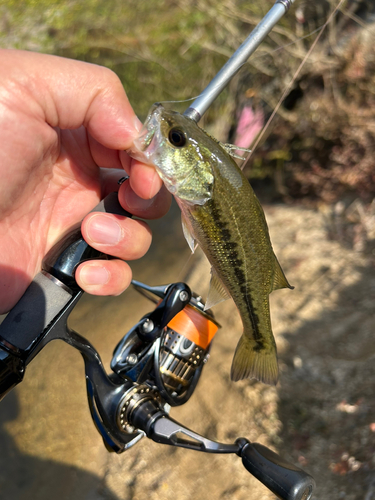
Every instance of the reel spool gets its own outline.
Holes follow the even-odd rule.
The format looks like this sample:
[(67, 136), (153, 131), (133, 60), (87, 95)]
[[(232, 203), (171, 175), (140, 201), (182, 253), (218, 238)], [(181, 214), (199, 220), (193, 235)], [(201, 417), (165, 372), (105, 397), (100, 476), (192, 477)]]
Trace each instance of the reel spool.
[[(183, 283), (176, 283), (159, 287), (151, 287), (140, 282), (133, 280), (133, 285), (141, 293), (156, 304), (156, 308), (144, 316), (139, 323), (124, 336), (115, 349), (111, 365), (112, 370), (123, 378), (131, 379), (136, 384), (148, 384), (150, 388), (157, 390), (164, 401), (171, 406), (177, 406), (183, 404), (189, 399), (197, 384), (203, 368), (209, 357), (210, 346), (213, 338), (220, 326), (215, 320), (211, 312), (204, 311), (204, 306), (200, 297), (192, 293), (187, 285)], [(155, 295), (162, 300), (157, 300)]]
[(157, 384), (163, 398), (172, 406), (180, 405), (187, 401), (195, 388), (204, 365), (208, 361), (211, 342), (220, 326), (214, 319), (212, 314), (203, 311), (203, 304), (197, 301), (197, 305), (189, 304), (172, 319), (164, 330), (155, 350), (155, 362), (154, 366)]

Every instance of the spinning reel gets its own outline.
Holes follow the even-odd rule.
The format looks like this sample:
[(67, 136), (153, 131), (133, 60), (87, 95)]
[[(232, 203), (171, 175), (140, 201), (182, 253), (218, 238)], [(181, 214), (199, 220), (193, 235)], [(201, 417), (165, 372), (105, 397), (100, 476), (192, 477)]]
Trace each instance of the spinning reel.
[[(63, 340), (81, 352), (84, 358), (88, 400), (93, 420), (108, 450), (120, 453), (130, 448), (145, 436), (159, 443), (210, 453), (234, 453), (241, 457), (245, 468), (262, 482), (282, 500), (307, 500), (311, 498), (315, 483), (311, 476), (283, 459), (262, 445), (240, 438), (232, 444), (222, 444), (201, 436), (169, 417), (171, 407), (185, 404), (192, 395), (209, 357), (210, 345), (219, 326), (211, 314), (204, 312), (203, 302), (183, 283), (174, 283), (165, 286), (151, 287), (138, 282), (132, 282), (138, 290), (158, 299), (157, 307), (144, 317), (124, 336), (115, 349), (111, 365), (112, 373), (108, 375), (104, 369), (99, 354), (87, 340), (67, 326), (68, 316), (83, 294), (74, 278), (75, 269), (82, 261), (109, 257), (89, 247), (77, 228), (47, 255), (42, 270), (34, 279), (25, 293), (0, 326), (0, 399), (22, 381), (26, 367), (48, 342), (55, 339)], [(186, 111), (185, 115), (197, 122), (213, 101), (295, 0), (277, 0), (274, 6), (206, 88)], [(118, 203), (117, 193), (111, 193), (93, 210), (129, 216)]]
[[(67, 322), (70, 313), (84, 293), (74, 280), (74, 271), (78, 264), (88, 259), (107, 257), (88, 246), (77, 228), (46, 256), (42, 272), (38, 274), (16, 306), (11, 310), (0, 326), (0, 398), (22, 380), (27, 365), (50, 340), (60, 339), (80, 351), (84, 359), (88, 401), (93, 420), (108, 450), (121, 453), (133, 446), (144, 436), (158, 443), (209, 453), (233, 453), (241, 457), (244, 467), (283, 500), (310, 500), (315, 483), (311, 476), (283, 459), (264, 446), (241, 437), (231, 444), (223, 444), (206, 438), (185, 427), (169, 416), (171, 407), (185, 404), (192, 395), (204, 368), (209, 359), (211, 342), (219, 326), (210, 312), (205, 312), (202, 300), (184, 282), (152, 287), (133, 280), (133, 285), (142, 293), (156, 302), (156, 307), (135, 325), (116, 346), (111, 363), (112, 374), (107, 374), (97, 351), (86, 339), (68, 327)], [(93, 210), (125, 215), (117, 200), (117, 193), (112, 193)]]

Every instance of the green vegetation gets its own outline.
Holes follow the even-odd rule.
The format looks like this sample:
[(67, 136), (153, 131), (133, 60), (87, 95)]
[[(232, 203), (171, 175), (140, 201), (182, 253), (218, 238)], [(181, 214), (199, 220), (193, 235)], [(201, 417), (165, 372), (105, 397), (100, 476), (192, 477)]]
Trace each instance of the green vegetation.
[[(136, 111), (143, 120), (152, 102), (183, 100), (197, 96), (273, 4), (273, 0), (204, 0), (167, 0), (163, 2), (152, 0), (3, 0), (0, 9), (0, 46), (46, 52), (104, 65), (114, 70), (120, 77)], [(375, 138), (375, 89), (374, 22), (374, 7), (372, 0), (347, 0), (332, 22), (328, 25), (313, 52), (308, 58), (289, 93), (252, 157), (246, 172), (251, 177), (272, 179), (273, 199), (321, 201), (331, 204), (343, 199), (346, 207), (357, 199), (366, 204), (370, 204), (375, 192), (374, 156)], [(266, 118), (270, 115), (330, 13), (338, 5), (338, 0), (297, 0), (295, 5), (281, 21), (251, 59), (241, 70), (204, 118), (203, 126), (221, 140), (231, 140), (238, 120), (238, 112), (245, 103), (263, 111)], [(179, 110), (186, 109), (187, 103), (172, 105)]]
[[(172, 1), (116, 0), (3, 0), (0, 10), (0, 45), (4, 47), (41, 51), (105, 65), (115, 71), (121, 78), (131, 101), (140, 115), (144, 118), (150, 104), (158, 100), (181, 100), (194, 97), (200, 92), (273, 4), (273, 0), (252, 2), (241, 0), (230, 2), (183, 0)], [(274, 80), (276, 97), (279, 83), (292, 69), (289, 54), (284, 61), (283, 52), (273, 53), (278, 46), (295, 40), (294, 29), (295, 19), (293, 15), (283, 19), (269, 40), (259, 49), (257, 57), (240, 73), (250, 75), (255, 87), (261, 87), (265, 76)], [(227, 100), (234, 100), (238, 78), (219, 99), (208, 117), (209, 122), (233, 107), (232, 101), (228, 108)]]
[[(5, 0), (0, 8), (0, 15), (2, 26), (0, 40), (1, 46), (40, 51), (78, 59), (104, 65), (114, 70), (121, 78), (131, 101), (139, 114), (144, 117), (150, 105), (157, 100), (178, 100), (190, 98), (198, 94), (224, 63), (233, 48), (224, 46), (229, 27), (217, 28), (214, 7), (207, 2), (203, 9), (195, 7), (195, 2), (154, 1), (82, 0), (19, 0)], [(224, 49), (224, 54), (206, 47), (216, 44)], [(236, 23), (231, 21), (233, 28)]]

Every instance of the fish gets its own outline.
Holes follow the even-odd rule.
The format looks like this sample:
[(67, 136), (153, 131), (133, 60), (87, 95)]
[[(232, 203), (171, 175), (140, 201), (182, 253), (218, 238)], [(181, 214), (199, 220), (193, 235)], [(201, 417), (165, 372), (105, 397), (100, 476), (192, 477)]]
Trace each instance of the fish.
[(273, 250), (264, 212), (249, 182), (229, 153), (226, 147), (209, 135), (191, 119), (156, 103), (151, 109), (130, 153), (135, 158), (155, 167), (166, 187), (174, 196), (181, 210), (183, 232), (192, 252), (199, 244), (211, 265), (211, 282), (206, 304), (207, 309), (228, 298), (232, 298), (239, 312), (243, 325), (243, 333), (235, 350), (231, 370), (231, 380), (236, 381), (248, 378), (254, 378), (266, 384), (276, 385), (278, 378), (277, 350), (270, 319), (269, 295), (273, 290), (293, 287), (289, 284)]

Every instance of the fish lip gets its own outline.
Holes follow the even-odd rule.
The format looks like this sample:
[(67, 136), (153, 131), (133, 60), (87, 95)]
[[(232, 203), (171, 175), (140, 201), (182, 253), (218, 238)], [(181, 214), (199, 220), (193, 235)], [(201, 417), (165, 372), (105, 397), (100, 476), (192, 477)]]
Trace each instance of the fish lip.
[(145, 129), (142, 133), (142, 129), (140, 134), (139, 136), (134, 142), (134, 144), (139, 147), (138, 148), (141, 152), (145, 152), (150, 145), (155, 135), (156, 129), (154, 128), (150, 129), (146, 128)]
[(152, 107), (140, 132), (137, 138), (134, 140), (133, 145), (127, 152), (132, 158), (149, 164), (153, 164), (151, 157), (154, 151), (152, 144), (155, 138), (158, 128), (158, 117), (164, 108), (161, 103), (155, 103)]
[(140, 132), (139, 136), (134, 140), (133, 145), (126, 151), (130, 156), (135, 159), (146, 163), (150, 163), (150, 153), (146, 151), (150, 146), (155, 136), (156, 131), (156, 127), (149, 128), (146, 122)]

